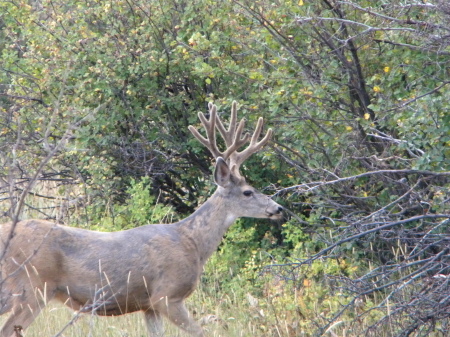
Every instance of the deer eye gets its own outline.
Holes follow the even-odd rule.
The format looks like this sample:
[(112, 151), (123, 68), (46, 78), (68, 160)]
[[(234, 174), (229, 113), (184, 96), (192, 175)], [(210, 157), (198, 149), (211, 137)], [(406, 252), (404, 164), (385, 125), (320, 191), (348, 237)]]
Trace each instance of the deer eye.
[(253, 192), (249, 190), (247, 190), (243, 192), (244, 196), (247, 196), (248, 197), (253, 195)]

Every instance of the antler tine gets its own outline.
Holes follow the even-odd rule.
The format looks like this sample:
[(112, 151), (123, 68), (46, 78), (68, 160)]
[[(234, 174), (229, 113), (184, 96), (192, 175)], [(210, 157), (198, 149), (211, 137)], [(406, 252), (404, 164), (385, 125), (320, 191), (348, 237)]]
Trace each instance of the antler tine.
[(263, 125), (263, 119), (261, 116), (258, 120), (256, 128), (253, 134), (251, 139), (250, 144), (246, 149), (240, 152), (235, 154), (233, 158), (233, 163), (236, 167), (238, 169), (243, 162), (254, 153), (258, 152), (270, 139), (272, 135), (273, 131), (270, 127), (262, 140), (258, 142), (258, 139), (261, 133)]
[(198, 113), (198, 116), (206, 132), (207, 136), (206, 138), (201, 135), (195, 127), (189, 125), (188, 128), (191, 132), (203, 145), (209, 149), (214, 158), (217, 158), (223, 154), (218, 150), (216, 141), (215, 130), (216, 123), (217, 117), (217, 110), (215, 104), (209, 103), (208, 105), (210, 116), (209, 122), (203, 113), (201, 112)]
[(225, 128), (219, 116), (217, 116), (217, 122), (216, 124), (218, 129), (226, 143), (227, 146), (231, 146), (234, 140), (235, 131), (236, 129), (237, 109), (237, 105), (236, 101), (233, 101), (231, 110), (231, 114), (228, 131), (226, 128)]
[(219, 116), (217, 114), (217, 121), (216, 125), (222, 137), (225, 141), (227, 148), (223, 153), (223, 158), (227, 159), (234, 156), (232, 155), (243, 145), (247, 142), (249, 138), (249, 134), (247, 132), (242, 138), (242, 134), (245, 124), (245, 119), (242, 119), (236, 129), (237, 111), (237, 105), (236, 101), (233, 101), (231, 111), (231, 116), (229, 124), (228, 131), (224, 126)]
[(247, 143), (249, 138), (249, 134), (247, 133), (242, 137), (241, 137), (243, 129), (245, 125), (245, 121), (241, 120), (238, 126), (236, 133), (233, 135), (229, 135), (230, 139), (233, 139), (233, 143), (226, 141), (227, 145), (227, 148), (223, 155), (224, 158), (226, 159), (230, 158), (230, 162), (234, 162), (233, 157), (238, 153), (237, 150), (242, 146)]

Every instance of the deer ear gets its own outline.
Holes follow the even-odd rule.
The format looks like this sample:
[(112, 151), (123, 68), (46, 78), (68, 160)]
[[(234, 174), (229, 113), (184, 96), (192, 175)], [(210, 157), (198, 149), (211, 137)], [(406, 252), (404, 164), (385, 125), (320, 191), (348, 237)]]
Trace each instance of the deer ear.
[(216, 160), (216, 165), (214, 173), (214, 179), (217, 185), (224, 187), (229, 184), (231, 176), (231, 172), (226, 162), (222, 157), (218, 157)]

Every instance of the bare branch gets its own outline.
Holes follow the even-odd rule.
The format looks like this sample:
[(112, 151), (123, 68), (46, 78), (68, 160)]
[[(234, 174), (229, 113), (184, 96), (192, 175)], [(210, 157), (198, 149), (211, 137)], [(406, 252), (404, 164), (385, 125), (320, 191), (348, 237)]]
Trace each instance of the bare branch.
[(294, 190), (298, 193), (305, 193), (310, 192), (322, 186), (331, 185), (339, 183), (348, 181), (352, 181), (356, 179), (374, 175), (387, 174), (397, 174), (410, 175), (415, 174), (429, 176), (450, 176), (450, 172), (436, 172), (424, 170), (405, 169), (401, 169), (397, 170), (381, 170), (366, 172), (357, 175), (346, 177), (336, 179), (328, 181), (316, 181), (292, 186), (280, 189), (277, 191), (276, 195), (285, 192)]

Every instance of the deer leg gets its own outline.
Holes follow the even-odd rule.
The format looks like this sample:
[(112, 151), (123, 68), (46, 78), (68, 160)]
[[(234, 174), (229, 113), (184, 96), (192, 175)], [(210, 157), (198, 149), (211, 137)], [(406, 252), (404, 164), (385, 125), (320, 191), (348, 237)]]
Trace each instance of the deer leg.
[(9, 294), (6, 303), (6, 309), (10, 309), (11, 313), (6, 321), (0, 331), (0, 337), (21, 336), (20, 331), (26, 329), (35, 319), (46, 305), (48, 301), (54, 297), (55, 291), (54, 286), (45, 283), (41, 288), (33, 287), (31, 282), (23, 286), (15, 285), (15, 289)]
[(162, 318), (160, 314), (158, 312), (151, 310), (144, 312), (144, 316), (149, 336), (154, 337), (163, 337), (164, 335)]
[(183, 302), (177, 302), (173, 303), (167, 303), (164, 309), (160, 312), (165, 315), (169, 320), (180, 328), (191, 334), (192, 336), (199, 337), (204, 337), (203, 331), (199, 324), (192, 319), (189, 315), (188, 311), (185, 307)]
[(10, 315), (4, 324), (0, 332), (0, 337), (12, 337), (21, 336), (20, 331), (26, 329), (34, 320), (40, 312), (45, 305), (44, 301), (34, 299), (29, 302), (21, 301), (14, 306)]

